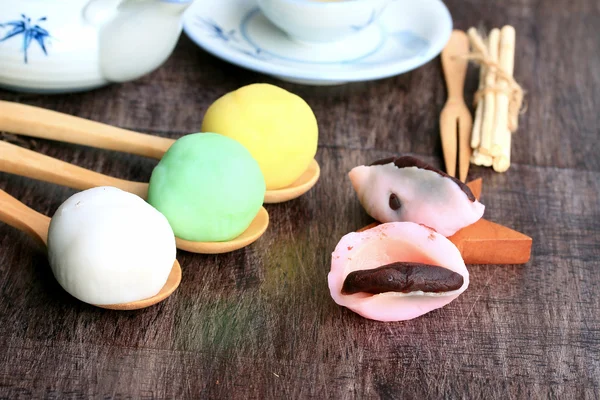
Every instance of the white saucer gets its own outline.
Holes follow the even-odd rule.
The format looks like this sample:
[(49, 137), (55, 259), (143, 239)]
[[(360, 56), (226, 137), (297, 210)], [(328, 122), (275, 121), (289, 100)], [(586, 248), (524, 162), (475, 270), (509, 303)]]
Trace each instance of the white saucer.
[(297, 83), (317, 85), (329, 85), (378, 79), (400, 74), (423, 65), (438, 55), (449, 39), (452, 29), (452, 20), (449, 12), (441, 0), (396, 0), (389, 4), (376, 24), (372, 24), (352, 37), (333, 44), (308, 44), (295, 41), (269, 21), (258, 8), (255, 0), (200, 0), (191, 5), (184, 15), (184, 31), (196, 44), (214, 55), (239, 66)]

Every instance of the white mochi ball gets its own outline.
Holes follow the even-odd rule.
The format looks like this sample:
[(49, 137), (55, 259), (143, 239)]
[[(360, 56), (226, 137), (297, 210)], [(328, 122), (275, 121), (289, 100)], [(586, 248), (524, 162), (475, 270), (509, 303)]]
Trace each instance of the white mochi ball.
[(117, 304), (145, 299), (156, 295), (166, 283), (176, 257), (176, 247), (174, 234), (166, 218), (140, 197), (113, 187), (97, 187), (77, 193), (68, 199), (58, 208), (51, 221), (48, 234), (48, 257), (54, 275), (61, 286), (71, 295), (84, 302), (96, 305)]

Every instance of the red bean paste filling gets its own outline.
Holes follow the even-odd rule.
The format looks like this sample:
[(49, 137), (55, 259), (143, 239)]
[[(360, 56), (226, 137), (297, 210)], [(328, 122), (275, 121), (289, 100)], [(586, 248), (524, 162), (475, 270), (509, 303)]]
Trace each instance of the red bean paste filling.
[(401, 156), (399, 157), (390, 157), (373, 162), (370, 166), (381, 165), (392, 163), (392, 161), (397, 168), (414, 167), (435, 172), (443, 177), (448, 178), (458, 185), (461, 190), (465, 193), (470, 201), (474, 202), (476, 199), (469, 187), (458, 179), (450, 176), (444, 172), (435, 168), (420, 160), (411, 156)]
[(389, 207), (393, 210), (395, 211), (401, 208), (401, 204), (400, 200), (395, 193), (393, 193), (390, 195), (389, 202)]
[(391, 292), (408, 293), (418, 291), (429, 293), (441, 293), (456, 290), (462, 287), (464, 280), (462, 275), (443, 267), (419, 263), (407, 262), (396, 262), (373, 269), (355, 271), (347, 275), (342, 288), (342, 294), (353, 294), (361, 292), (376, 294)]

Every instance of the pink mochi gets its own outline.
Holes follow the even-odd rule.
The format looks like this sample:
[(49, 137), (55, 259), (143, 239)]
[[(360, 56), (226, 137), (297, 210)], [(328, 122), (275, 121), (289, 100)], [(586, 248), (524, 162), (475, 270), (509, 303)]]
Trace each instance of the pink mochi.
[[(328, 275), (328, 284), (332, 298), (338, 304), (348, 308), (366, 318), (381, 321), (401, 321), (415, 318), (446, 305), (455, 299), (466, 290), (469, 284), (469, 273), (458, 249), (445, 237), (424, 226), (410, 222), (395, 222), (382, 224), (368, 230), (350, 233), (341, 238), (332, 255), (331, 269)], [(423, 263), (447, 268), (463, 276), (463, 284), (459, 289), (442, 293), (424, 293), (420, 291), (407, 293), (391, 292), (372, 294), (362, 292), (351, 294), (342, 294), (342, 288), (346, 278), (352, 271), (372, 269), (398, 261)]]
[(468, 187), (463, 183), (413, 157), (406, 156), (382, 160), (368, 166), (358, 166), (349, 171), (349, 176), (360, 202), (368, 214), (382, 223), (408, 221), (423, 224), (434, 229), (439, 233), (448, 237), (465, 227), (474, 223), (482, 217), (485, 209), (484, 205), (477, 201)]

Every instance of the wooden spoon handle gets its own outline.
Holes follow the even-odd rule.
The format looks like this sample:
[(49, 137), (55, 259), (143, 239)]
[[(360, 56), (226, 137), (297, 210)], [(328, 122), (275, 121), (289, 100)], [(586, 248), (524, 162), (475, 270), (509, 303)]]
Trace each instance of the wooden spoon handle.
[(448, 93), (448, 99), (452, 99), (463, 100), (463, 90), (468, 63), (466, 59), (460, 57), (468, 54), (469, 50), (469, 39), (465, 32), (458, 30), (453, 30), (449, 41), (441, 54), (441, 60), (445, 79)]
[(28, 234), (41, 244), (46, 245), (47, 241), (47, 237), (50, 218), (28, 207), (4, 191), (0, 189), (0, 221), (4, 222)]
[(148, 185), (147, 183), (129, 181), (115, 178), (85, 169), (53, 158), (0, 140), (0, 171), (10, 173), (82, 190), (100, 186), (113, 186), (137, 195), (145, 199), (147, 195)]
[(5, 101), (0, 101), (0, 130), (12, 133), (53, 140), (130, 153), (153, 158), (160, 159), (175, 140), (134, 132), (93, 121), (37, 107)]

